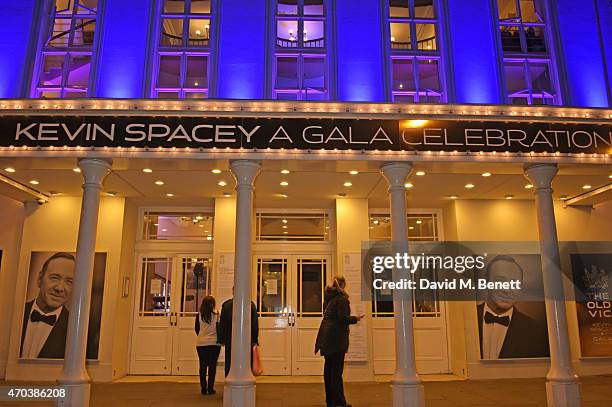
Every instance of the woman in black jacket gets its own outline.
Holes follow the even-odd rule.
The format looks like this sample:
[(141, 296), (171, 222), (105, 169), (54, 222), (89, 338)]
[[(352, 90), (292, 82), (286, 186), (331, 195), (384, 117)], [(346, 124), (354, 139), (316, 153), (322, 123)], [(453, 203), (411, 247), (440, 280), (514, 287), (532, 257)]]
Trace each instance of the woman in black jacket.
[(347, 406), (344, 393), (342, 376), (345, 356), (349, 346), (349, 324), (355, 324), (362, 319), (364, 315), (357, 317), (350, 315), (350, 304), (345, 290), (346, 282), (344, 277), (338, 276), (334, 278), (332, 286), (326, 288), (324, 302), (324, 314), (318, 333), (315, 346), (315, 354), (320, 351), (325, 360), (324, 371), (324, 377), (326, 396), (327, 407)]

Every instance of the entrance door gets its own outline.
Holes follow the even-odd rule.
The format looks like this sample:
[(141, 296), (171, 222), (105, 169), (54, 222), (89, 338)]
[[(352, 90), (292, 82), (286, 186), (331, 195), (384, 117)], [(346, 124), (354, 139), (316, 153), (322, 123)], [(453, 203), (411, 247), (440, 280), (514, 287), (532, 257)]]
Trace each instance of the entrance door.
[(194, 326), (198, 305), (203, 297), (210, 294), (211, 258), (199, 255), (165, 255), (161, 256), (145, 256), (140, 259), (140, 277), (137, 290), (138, 302), (135, 307), (130, 365), (130, 374), (188, 375), (195, 375), (198, 371), (198, 360), (196, 350), (196, 337)]
[(321, 375), (324, 359), (313, 354), (316, 336), (323, 314), (323, 298), (326, 281), (330, 273), (331, 257), (326, 255), (291, 255), (289, 256), (256, 256), (254, 260), (255, 273), (254, 271), (257, 304), (259, 312), (259, 335), (264, 367), (266, 375)]

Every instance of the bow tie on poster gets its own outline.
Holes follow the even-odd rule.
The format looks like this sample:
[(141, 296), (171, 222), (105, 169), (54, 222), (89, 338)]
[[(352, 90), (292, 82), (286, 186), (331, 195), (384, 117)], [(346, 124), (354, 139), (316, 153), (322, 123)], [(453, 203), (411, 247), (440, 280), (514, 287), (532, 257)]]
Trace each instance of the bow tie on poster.
[(42, 322), (52, 326), (55, 324), (57, 317), (56, 315), (44, 315), (39, 312), (35, 309), (30, 316), (30, 321), (33, 322)]
[(486, 312), (485, 317), (484, 319), (486, 324), (491, 324), (495, 323), (508, 327), (510, 322), (510, 320), (509, 316), (504, 316), (502, 317), (496, 316), (489, 312)]

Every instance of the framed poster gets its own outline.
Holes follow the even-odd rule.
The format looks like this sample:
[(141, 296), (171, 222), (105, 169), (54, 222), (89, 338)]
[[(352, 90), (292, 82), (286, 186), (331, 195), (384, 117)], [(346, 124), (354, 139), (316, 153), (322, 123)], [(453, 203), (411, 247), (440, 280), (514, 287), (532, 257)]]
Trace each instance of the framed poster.
[[(65, 350), (73, 282), (75, 270), (75, 253), (65, 252), (31, 252), (26, 298), (24, 309), (19, 355), (23, 359), (63, 359)], [(94, 268), (89, 321), (86, 359), (97, 359), (98, 356), (106, 258), (106, 253), (96, 253), (94, 259)]]

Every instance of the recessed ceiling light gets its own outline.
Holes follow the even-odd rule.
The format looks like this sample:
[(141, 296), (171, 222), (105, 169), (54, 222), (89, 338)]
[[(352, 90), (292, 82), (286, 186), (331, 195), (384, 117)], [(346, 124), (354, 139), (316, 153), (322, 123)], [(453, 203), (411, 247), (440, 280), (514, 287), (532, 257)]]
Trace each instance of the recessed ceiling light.
[(481, 176), (486, 177), (490, 177), (492, 174), (489, 172), (485, 172), (481, 174), (483, 175)]
[(470, 189), (474, 188), (475, 186), (474, 184), (470, 183), (469, 183), (465, 185), (465, 188)]
[(379, 224), (379, 220), (375, 220), (374, 219), (373, 224), (378, 225)]
[[(612, 174), (611, 175), (610, 173), (609, 178), (612, 179)], [(13, 169), (13, 171), (14, 171), (14, 170)]]
[(513, 199), (514, 196), (509, 194), (507, 195), (505, 195), (505, 199), (506, 199), (508, 200)]
[(174, 197), (174, 194), (172, 193), (166, 193), (165, 195), (168, 197)]
[(284, 194), (280, 193), (282, 194), (279, 194), (280, 197), (284, 198), (288, 198), (288, 195)]
[(37, 185), (40, 183), (36, 180), (30, 180), (29, 183), (33, 185)]
[(155, 181), (155, 184), (160, 186), (165, 184), (164, 183), (164, 182), (160, 180), (159, 181)]
[(288, 182), (287, 181), (283, 181), (279, 183), (281, 184), (279, 185), (284, 186), (288, 186)]
[(350, 175), (355, 175), (359, 174), (359, 171), (355, 170), (352, 170), (350, 171), (349, 172)]
[(533, 188), (533, 185), (532, 184), (528, 184), (523, 188), (529, 189)]
[(220, 169), (212, 169), (211, 172), (215, 174), (218, 174), (222, 172)]
[(418, 176), (424, 176), (426, 173), (423, 171), (417, 171), (416, 174)]
[(54, 196), (60, 195), (59, 194), (59, 192), (55, 191), (49, 191), (49, 195)]
[(81, 169), (77, 167), (73, 168), (73, 171), (77, 173), (80, 173), (81, 171)]
[[(201, 228), (202, 228), (205, 226), (201, 224), (199, 225), (197, 226)], [(206, 231), (205, 232), (206, 234)]]
[(282, 225), (283, 230), (284, 229), (287, 229), (289, 227), (286, 225)]
[(223, 194), (225, 198), (226, 197), (231, 197), (231, 193), (226, 192), (226, 193)]
[(167, 232), (167, 229), (163, 229), (160, 231), (164, 232)]
[(282, 219), (282, 223), (286, 224), (287, 223), (288, 223), (287, 219)]
[(144, 168), (142, 171), (146, 173), (151, 173), (153, 172), (152, 169), (148, 168)]
[(563, 201), (564, 201), (568, 199), (569, 198), (565, 195), (564, 195), (559, 198)]
[(342, 184), (346, 187), (348, 187), (352, 186), (352, 183), (350, 182), (344, 182), (344, 184)]
[(218, 184), (219, 186), (223, 186), (222, 187), (227, 185), (228, 184), (224, 181), (219, 181)]
[(117, 193), (113, 191), (109, 191), (108, 193), (107, 191), (107, 195), (112, 197), (116, 196)]
[(409, 230), (413, 230), (414, 228), (414, 226), (409, 226)]
[[(11, 167), (7, 167), (6, 169), (5, 167), (5, 171), (9, 173), (13, 173), (17, 171), (15, 169)], [(612, 178), (612, 175), (611, 176)]]
[(337, 196), (340, 197), (346, 197), (347, 195), (346, 193), (340, 192), (342, 193), (338, 193)]
[(582, 189), (591, 189), (592, 187), (591, 185), (587, 184), (585, 185), (584, 186), (583, 184)]
[(415, 186), (411, 183), (409, 182), (404, 184), (405, 188), (410, 189), (408, 188), (412, 188)]
[(287, 169), (284, 169), (280, 171), (282, 172), (280, 173), (284, 174), (288, 174), (291, 172)]
[(449, 196), (450, 199), (454, 199), (453, 200), (458, 198), (458, 196), (454, 195)]
[(416, 223), (417, 224), (422, 224), (422, 221), (421, 220), (417, 220)]

